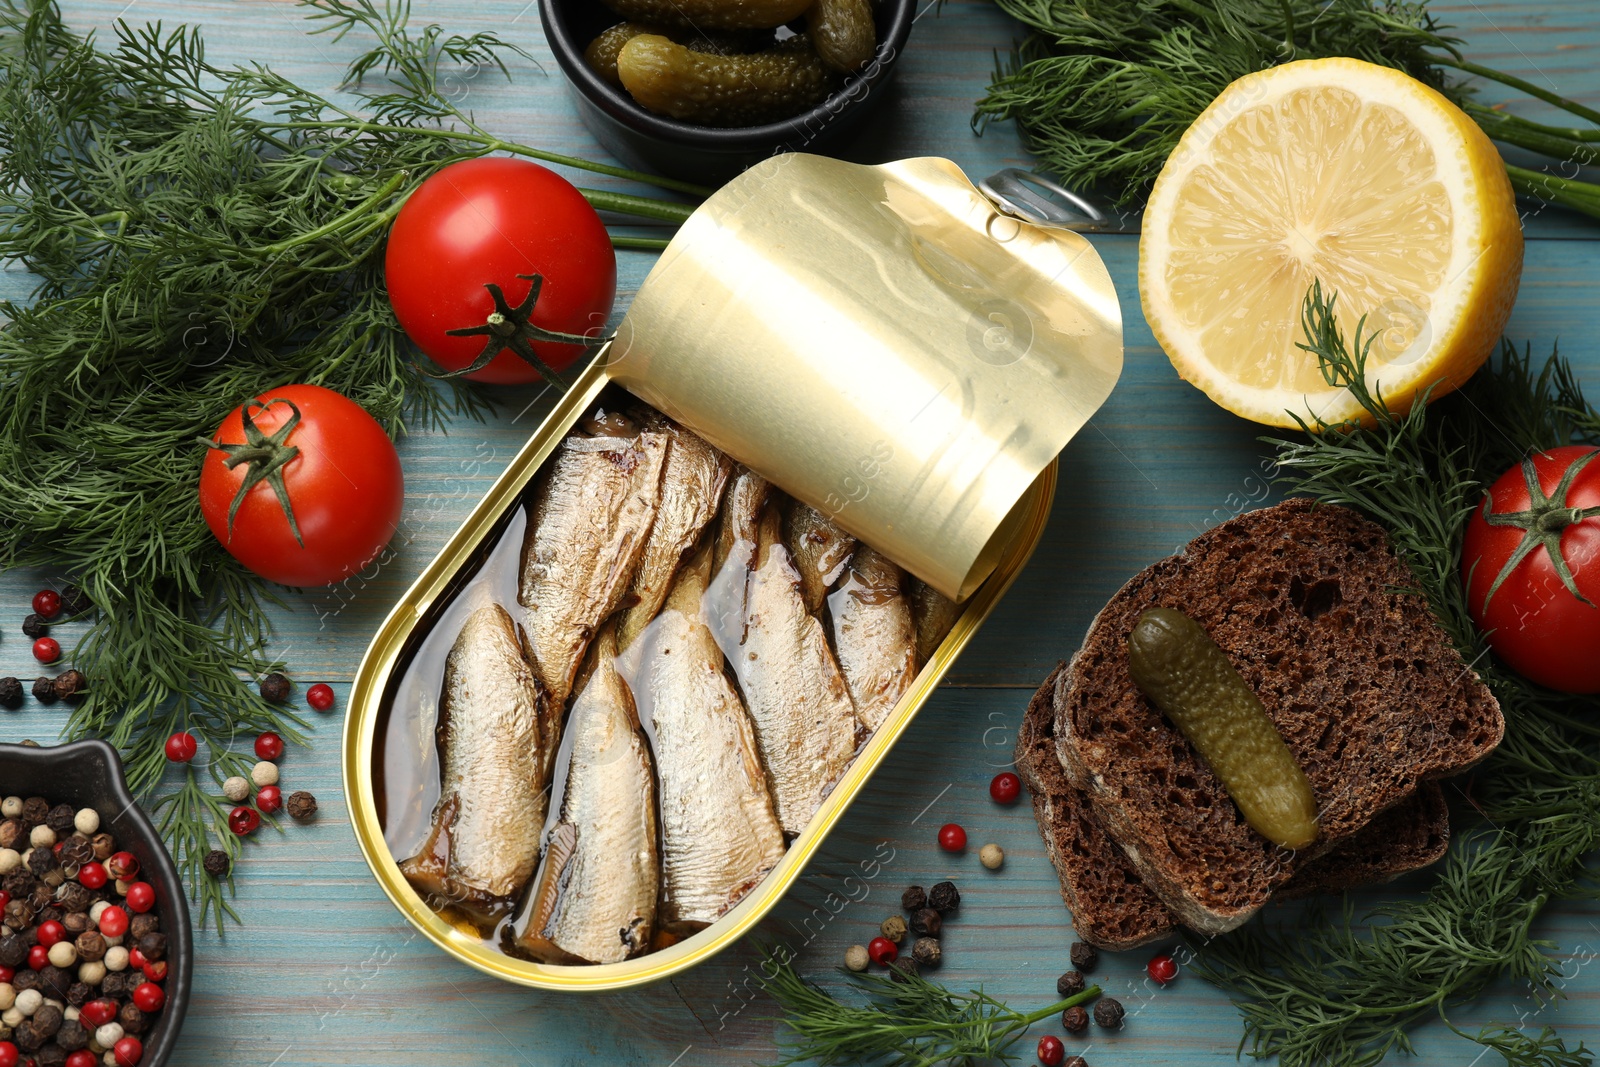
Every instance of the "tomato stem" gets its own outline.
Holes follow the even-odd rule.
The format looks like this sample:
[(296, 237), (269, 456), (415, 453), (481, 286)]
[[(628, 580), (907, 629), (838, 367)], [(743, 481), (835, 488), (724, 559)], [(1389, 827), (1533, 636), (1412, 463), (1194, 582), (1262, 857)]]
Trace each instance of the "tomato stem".
[[(272, 487), (297, 543), (304, 549), (304, 543), (289, 498), (282, 469), (300, 453), (298, 447), (286, 444), (287, 438), (301, 420), (301, 411), (291, 400), (274, 398), (262, 403), (254, 399), (247, 402), (239, 409), (246, 441), (241, 444), (225, 444), (203, 437), (197, 440), (208, 448), (226, 453), (225, 467), (230, 471), (241, 465), (246, 465), (246, 473), (231, 503), (228, 515), (228, 531), (231, 538), (237, 513), (248, 493), (264, 479)], [(292, 414), (272, 435), (266, 435), (257, 427), (252, 416), (252, 406), (263, 413), (275, 404), (285, 404)]]
[(517, 276), (530, 282), (529, 292), (516, 308), (510, 305), (499, 285), (492, 283), (484, 283), (496, 307), (481, 325), (447, 330), (449, 336), (484, 336), (486, 340), (483, 348), (472, 364), (459, 370), (445, 373), (440, 377), (453, 377), (471, 374), (485, 367), (503, 351), (509, 350), (535, 368), (546, 381), (562, 389), (566, 386), (560, 375), (545, 363), (531, 345), (536, 342), (574, 344), (587, 347), (600, 343), (605, 339), (545, 330), (531, 322), (531, 316), (542, 289), (543, 279), (539, 274)]
[(1593, 607), (1593, 603), (1579, 590), (1561, 547), (1562, 534), (1567, 527), (1600, 515), (1600, 507), (1578, 508), (1568, 505), (1567, 498), (1575, 478), (1600, 452), (1596, 449), (1569, 465), (1552, 494), (1545, 495), (1532, 457), (1524, 456), (1521, 466), (1530, 501), (1528, 509), (1520, 512), (1493, 513), (1491, 499), (1487, 496), (1482, 503), (1482, 516), (1488, 525), (1498, 527), (1514, 527), (1524, 531), (1524, 536), (1491, 585), (1484, 602), (1485, 609), (1506, 579), (1526, 558), (1542, 548), (1567, 591), (1583, 604)]

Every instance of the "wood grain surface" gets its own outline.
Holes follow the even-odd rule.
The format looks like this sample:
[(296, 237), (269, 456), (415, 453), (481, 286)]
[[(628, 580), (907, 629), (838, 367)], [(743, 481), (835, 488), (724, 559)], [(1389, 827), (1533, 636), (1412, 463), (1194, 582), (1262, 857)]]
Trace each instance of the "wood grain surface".
[[(427, 945), (384, 900), (355, 848), (338, 779), (339, 732), (345, 687), (377, 623), (537, 424), (551, 399), (532, 390), (506, 392), (494, 418), (412, 435), (402, 443), (408, 503), (395, 557), (368, 580), (294, 596), (277, 621), (276, 645), (301, 683), (333, 682), (342, 706), (316, 719), (315, 745), (284, 757), (283, 787), (314, 791), (322, 808), (317, 824), (257, 835), (238, 871), (242, 927), (201, 933), (194, 1001), (175, 1064), (370, 1065), (744, 1064), (774, 1059), (774, 1013), (751, 981), (754, 938), (670, 982), (618, 994), (582, 997), (531, 992), (476, 974)], [(1026, 804), (1002, 809), (987, 798), (987, 780), (1009, 763), (1013, 733), (1032, 688), (1077, 645), (1092, 614), (1128, 576), (1202, 530), (1265, 499), (1258, 428), (1227, 415), (1178, 379), (1138, 313), (1135, 235), (1094, 239), (1120, 290), (1126, 322), (1126, 371), (1110, 402), (1066, 449), (1053, 520), (1028, 570), (759, 936), (797, 947), (805, 970), (821, 976), (894, 910), (904, 885), (953, 878), (965, 894), (959, 918), (950, 924), (941, 979), (958, 988), (977, 983), (1020, 1008), (1049, 1004), (1072, 933)], [(968, 119), (996, 59), (1018, 35), (1015, 25), (981, 0), (950, 0), (918, 19), (887, 107), (843, 154), (867, 163), (913, 155), (947, 155), (975, 177), (1030, 161), (1007, 126), (974, 137)], [(418, 15), (460, 31), (493, 28), (529, 50), (539, 64), (515, 62), (511, 84), (487, 73), (458, 87), (482, 124), (522, 143), (603, 159), (575, 113), (529, 0), (417, 0)], [(69, 23), (107, 33), (116, 18), (203, 23), (213, 62), (266, 61), (288, 76), (331, 93), (356, 45), (308, 37), (296, 6), (281, 0), (61, 0)], [(1600, 10), (1592, 0), (1438, 1), (1432, 9), (1459, 30), (1472, 57), (1600, 107)], [(1222, 993), (1189, 976), (1154, 992), (1143, 981), (1144, 951), (1104, 961), (1096, 977), (1131, 1009), (1123, 1032), (1067, 1044), (1097, 1067), (1232, 1064), (1241, 1026)], [(1529, 206), (1527, 268), (1508, 336), (1544, 354), (1558, 338), (1592, 392), (1600, 393), (1600, 223)], [(1538, 925), (1564, 963), (1566, 1001), (1540, 1006), (1517, 989), (1499, 989), (1456, 1016), (1458, 1024), (1558, 1025), (1572, 1041), (1600, 1042), (1600, 904), (1553, 906)], [(36, 675), (18, 624), (45, 574), (0, 574), (0, 674)], [(1482, 1051), (1431, 1022), (1416, 1029), (1417, 1064), (1467, 1066)], [(0, 712), (0, 739), (54, 741), (64, 716), (30, 701), (23, 712)], [(622, 252), (620, 313), (654, 260), (649, 254)], [(960, 858), (938, 852), (933, 835), (945, 821), (964, 823), (974, 847)], [(1005, 868), (991, 873), (978, 865), (975, 847), (991, 840), (1007, 849)], [(13, 266), (0, 275), (5, 294), (26, 295), (30, 280)], [(844, 880), (873, 858), (882, 872), (864, 883)], [(1407, 889), (1404, 884), (1356, 897), (1358, 906)], [(579, 184), (627, 187), (588, 177)]]

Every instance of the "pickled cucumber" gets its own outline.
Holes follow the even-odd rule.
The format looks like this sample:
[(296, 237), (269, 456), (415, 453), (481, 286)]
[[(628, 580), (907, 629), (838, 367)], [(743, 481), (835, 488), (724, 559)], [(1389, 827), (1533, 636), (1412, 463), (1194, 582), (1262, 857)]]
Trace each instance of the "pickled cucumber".
[(607, 6), (629, 21), (707, 29), (743, 29), (774, 28), (796, 19), (810, 6), (812, 0), (606, 0)]
[(1317, 838), (1317, 804), (1311, 785), (1257, 697), (1202, 626), (1180, 611), (1157, 607), (1141, 614), (1128, 639), (1129, 672), (1136, 685), (1179, 729), (1211, 767), (1252, 828), (1276, 844), (1291, 849), (1305, 848)]
[(721, 127), (756, 125), (789, 117), (820, 103), (828, 95), (834, 80), (805, 35), (797, 35), (765, 51), (749, 55), (713, 56), (693, 51), (660, 35), (633, 36), (623, 47), (617, 58), (618, 73), (625, 88), (641, 105), (653, 111), (685, 121)]
[(694, 51), (715, 55), (726, 56), (758, 51), (772, 43), (772, 33), (764, 30), (734, 31), (708, 31), (676, 26), (668, 26), (639, 22), (623, 22), (609, 28), (597, 36), (585, 50), (585, 60), (603, 78), (615, 86), (623, 87), (617, 68), (617, 58), (624, 45), (634, 37), (646, 34), (662, 36)]
[(807, 13), (807, 27), (815, 49), (825, 64), (842, 73), (852, 73), (873, 58), (876, 48), (876, 32), (869, 0), (815, 0)]

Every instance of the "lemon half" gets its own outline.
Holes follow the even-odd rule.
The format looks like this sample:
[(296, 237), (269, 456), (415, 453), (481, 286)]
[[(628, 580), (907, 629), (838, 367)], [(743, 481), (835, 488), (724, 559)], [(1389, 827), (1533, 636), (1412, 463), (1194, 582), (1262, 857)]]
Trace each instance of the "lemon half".
[(1328, 386), (1313, 355), (1303, 351), (1302, 304), (1314, 280), (1336, 293), (1339, 323), (1352, 346), (1358, 320), (1366, 315), (1366, 334), (1375, 334), (1365, 380), (1396, 411), (1405, 411), (1421, 389), (1435, 384), (1435, 396), (1460, 386), (1493, 352), (1514, 302), (1521, 273), (1523, 238), (1510, 184), (1497, 150), (1478, 126), (1440, 93), (1395, 70), (1348, 58), (1294, 62), (1241, 78), (1226, 89), (1187, 131), (1156, 181), (1143, 221), (1139, 274), (1141, 300), (1152, 331), (1178, 371), (1224, 408), (1261, 424), (1294, 426), (1290, 412), (1333, 425), (1365, 414), (1347, 389)]

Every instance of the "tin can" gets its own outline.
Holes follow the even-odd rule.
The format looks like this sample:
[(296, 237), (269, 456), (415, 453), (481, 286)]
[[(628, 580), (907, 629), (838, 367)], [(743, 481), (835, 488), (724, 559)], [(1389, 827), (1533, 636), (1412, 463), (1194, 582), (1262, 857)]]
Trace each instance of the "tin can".
[[(599, 991), (656, 981), (708, 958), (750, 930), (787, 890), (1026, 563), (1048, 522), (1060, 450), (1108, 396), (1122, 368), (1121, 316), (1108, 273), (1081, 236), (1001, 214), (949, 161), (921, 158), (872, 168), (796, 154), (754, 167), (703, 204), (663, 254), (618, 330), (380, 627), (355, 676), (345, 730), (342, 773), (357, 840), (384, 893), (418, 930), (455, 958), (496, 977), (538, 988)], [(442, 918), (407, 882), (386, 838), (386, 798), (395, 791), (390, 736), (398, 730), (427, 744), (432, 707), (409, 671), (420, 647), (518, 515), (542, 466), (586, 412), (621, 389), (644, 400), (964, 606), (957, 622), (774, 869), (724, 917), (676, 944), (615, 964), (555, 965), (514, 958), (471, 928)]]

